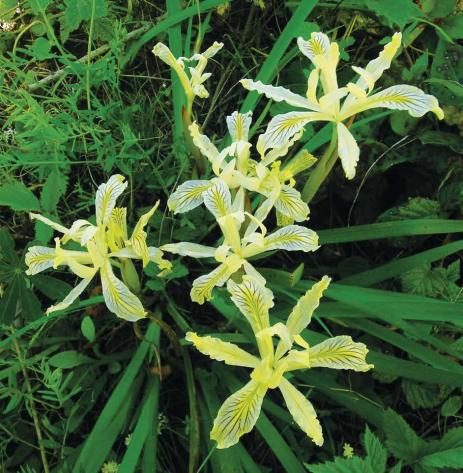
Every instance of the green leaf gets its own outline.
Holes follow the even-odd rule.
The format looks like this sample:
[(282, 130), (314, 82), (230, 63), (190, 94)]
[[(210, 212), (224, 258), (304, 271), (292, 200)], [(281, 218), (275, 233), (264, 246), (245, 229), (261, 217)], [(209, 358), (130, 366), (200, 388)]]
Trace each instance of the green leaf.
[(458, 97), (463, 97), (463, 84), (462, 86), (459, 82), (452, 80), (442, 79), (436, 78), (432, 78), (427, 80), (424, 82), (432, 83), (444, 86), (446, 88), (452, 93)]
[(43, 210), (51, 214), (56, 213), (56, 208), (60, 198), (65, 193), (67, 185), (67, 178), (63, 174), (56, 170), (53, 170), (49, 175), (42, 189), (40, 197), (40, 202)]
[(59, 368), (66, 369), (70, 369), (80, 365), (85, 364), (93, 363), (95, 360), (74, 350), (70, 350), (54, 354), (49, 360), (49, 364), (54, 367)]
[(91, 317), (87, 316), (86, 316), (82, 319), (81, 326), (81, 331), (83, 335), (89, 342), (93, 342), (95, 339), (95, 326), (93, 321)]
[(448, 281), (445, 273), (432, 269), (430, 264), (424, 264), (406, 272), (401, 275), (402, 288), (404, 292), (423, 296), (434, 297), (445, 292)]
[(439, 203), (435, 200), (420, 197), (416, 197), (408, 200), (405, 204), (389, 209), (378, 217), (379, 222), (399, 221), (411, 219), (430, 219), (439, 218), (440, 214), (440, 208)]
[[(321, 464), (315, 465), (304, 465), (310, 473), (373, 473), (373, 470), (370, 469), (370, 465), (364, 460), (357, 457), (354, 457), (350, 459), (346, 459), (337, 457), (334, 462), (329, 462)], [(374, 470), (375, 472), (378, 470)]]
[(428, 130), (418, 135), (420, 141), (424, 144), (431, 144), (441, 146), (445, 146), (450, 148), (457, 153), (463, 154), (463, 137), (459, 136), (458, 134), (438, 131)]
[(446, 389), (442, 386), (437, 386), (419, 383), (409, 380), (403, 378), (401, 385), (403, 391), (405, 395), (407, 402), (413, 409), (424, 408), (431, 408), (440, 404), (445, 397), (445, 396), (449, 394), (449, 388)]
[(51, 3), (51, 0), (26, 0), (29, 5), (32, 11), (35, 15), (39, 15), (46, 10), (47, 6)]
[(441, 413), (444, 417), (448, 417), (457, 415), (460, 410), (462, 406), (462, 401), (461, 396), (451, 396), (441, 407)]
[(401, 473), (402, 467), (402, 462), (398, 462), (396, 465), (389, 470), (389, 473)]
[(0, 228), (0, 260), (3, 260), (8, 263), (13, 263), (18, 261), (17, 254), (16, 256), (14, 241), (10, 233), (4, 228)]
[(451, 17), (446, 18), (442, 24), (442, 26), (448, 35), (453, 39), (463, 39), (463, 14), (460, 13), (459, 15), (449, 16)]
[(16, 211), (36, 211), (40, 210), (40, 203), (36, 197), (22, 182), (14, 181), (0, 186), (0, 205), (7, 206)]
[(450, 468), (463, 468), (463, 446), (462, 446), (451, 449), (445, 450), (428, 455), (424, 457), (420, 460), (420, 464), (431, 467), (441, 468), (445, 467)]
[(38, 290), (48, 297), (54, 301), (64, 298), (73, 288), (67, 283), (63, 281), (53, 277), (46, 275), (38, 274), (31, 277), (30, 278), (31, 281)]
[(107, 13), (107, 6), (105, 0), (65, 0), (65, 6), (64, 13), (60, 19), (60, 34), (63, 42), (67, 41), (70, 33), (78, 29), (82, 21), (87, 21), (91, 20), (93, 12), (93, 19), (95, 20), (104, 17)]
[(375, 12), (377, 15), (382, 16), (391, 24), (399, 26), (402, 30), (406, 24), (412, 21), (413, 17), (422, 16), (422, 12), (412, 0), (390, 0), (386, 1), (382, 0), (364, 0), (364, 5), (369, 9)]
[(407, 461), (413, 461), (418, 457), (419, 452), (423, 445), (423, 441), (418, 436), (403, 418), (393, 410), (389, 408), (384, 415), (383, 424), (383, 428), (386, 435), (386, 444), (389, 450), (396, 458)]
[(387, 451), (382, 445), (378, 438), (371, 432), (367, 425), (363, 438), (363, 442), (365, 446), (365, 450), (367, 455), (366, 459), (365, 459), (369, 466), (371, 473), (384, 473), (385, 471), (387, 459)]
[(49, 40), (43, 37), (38, 37), (32, 44), (29, 48), (30, 52), (33, 56), (35, 58), (40, 61), (52, 58), (54, 56), (51, 52), (51, 44)]
[(12, 323), (15, 317), (17, 309), (19, 296), (20, 296), (20, 282), (19, 278), (13, 278), (0, 299), (0, 324), (8, 325)]

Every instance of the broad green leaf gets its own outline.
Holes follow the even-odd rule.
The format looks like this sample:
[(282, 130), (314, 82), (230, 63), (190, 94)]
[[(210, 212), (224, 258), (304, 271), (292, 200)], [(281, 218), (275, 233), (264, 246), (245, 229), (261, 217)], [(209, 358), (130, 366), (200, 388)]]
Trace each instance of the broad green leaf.
[(93, 342), (95, 339), (95, 326), (93, 321), (91, 317), (87, 316), (86, 316), (82, 319), (81, 326), (81, 331), (83, 335), (89, 342)]
[(56, 354), (52, 356), (49, 360), (49, 364), (54, 367), (59, 368), (66, 369), (70, 369), (80, 365), (85, 364), (93, 363), (95, 360), (74, 350), (68, 350)]
[(384, 414), (383, 427), (386, 437), (386, 444), (390, 452), (397, 458), (407, 461), (412, 461), (417, 458), (424, 442), (420, 438), (403, 418), (393, 410), (389, 408)]
[(39, 201), (33, 193), (20, 181), (15, 181), (4, 184), (0, 187), (0, 206), (7, 206), (16, 211), (36, 211), (40, 210), (40, 205)]
[(363, 438), (363, 442), (365, 446), (365, 450), (367, 455), (365, 460), (368, 464), (371, 471), (371, 473), (383, 473), (385, 472), (387, 457), (387, 451), (382, 445), (378, 438), (371, 432), (367, 425)]
[(422, 12), (412, 0), (390, 0), (386, 1), (380, 0), (363, 0), (364, 5), (370, 10), (378, 15), (383, 17), (392, 25), (396, 25), (403, 29), (406, 24), (412, 21), (414, 17), (422, 16)]
[(461, 396), (451, 396), (441, 407), (441, 414), (445, 417), (456, 416), (461, 409), (462, 407), (462, 401)]
[(373, 473), (374, 470), (370, 470), (370, 466), (365, 460), (355, 457), (348, 459), (337, 457), (334, 462), (327, 462), (322, 464), (314, 465), (305, 465), (307, 469), (310, 473)]
[(425, 466), (440, 468), (446, 467), (451, 468), (463, 468), (463, 446), (462, 446), (451, 449), (445, 450), (428, 455), (424, 457), (420, 460), (420, 463)]
[(47, 213), (55, 213), (57, 205), (61, 197), (66, 190), (67, 184), (67, 178), (62, 174), (58, 171), (54, 170), (54, 171), (50, 173), (42, 189), (40, 197), (40, 202), (43, 210)]

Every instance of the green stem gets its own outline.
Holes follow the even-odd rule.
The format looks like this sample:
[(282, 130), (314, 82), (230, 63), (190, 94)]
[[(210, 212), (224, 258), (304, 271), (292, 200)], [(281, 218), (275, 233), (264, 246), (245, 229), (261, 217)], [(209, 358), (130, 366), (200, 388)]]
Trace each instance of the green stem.
[(302, 199), (308, 203), (313, 199), (321, 185), (325, 180), (335, 163), (338, 157), (337, 148), (336, 149), (337, 142), (336, 127), (333, 125), (332, 138), (330, 144), (320, 160), (314, 170), (310, 175), (302, 191)]
[(192, 155), (195, 161), (197, 171), (200, 176), (205, 174), (206, 170), (206, 160), (195, 145), (191, 136), (190, 132), (189, 127), (192, 123), (192, 109), (194, 97), (187, 94), (187, 103), (186, 107), (182, 111), (182, 115), (183, 127), (184, 135), (188, 150)]
[(90, 25), (88, 40), (87, 51), (87, 58), (86, 81), (87, 106), (88, 110), (92, 109), (91, 108), (90, 87), (90, 72), (92, 45), (94, 26), (95, 6), (95, 0), (93, 0), (92, 5)]

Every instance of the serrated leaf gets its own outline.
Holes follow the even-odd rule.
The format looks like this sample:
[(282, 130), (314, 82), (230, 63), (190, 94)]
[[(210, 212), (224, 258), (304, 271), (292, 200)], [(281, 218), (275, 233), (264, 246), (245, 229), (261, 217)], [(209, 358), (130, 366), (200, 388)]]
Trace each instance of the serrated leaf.
[(429, 218), (440, 218), (440, 208), (439, 203), (435, 200), (420, 197), (416, 197), (408, 200), (405, 204), (389, 209), (378, 217), (379, 222), (397, 221), (410, 219)]
[[(107, 12), (107, 6), (105, 0), (65, 0), (66, 9), (64, 9), (64, 13), (60, 19), (60, 34), (63, 42), (67, 41), (70, 33), (78, 29), (82, 21), (89, 21), (92, 17), (92, 11), (94, 20), (104, 17)], [(96, 3), (93, 5), (93, 1)]]
[(40, 205), (39, 201), (33, 193), (21, 182), (17, 181), (14, 181), (0, 186), (0, 206), (7, 206), (16, 211), (36, 211), (40, 210)]
[(387, 459), (387, 451), (382, 445), (378, 438), (373, 434), (367, 426), (364, 435), (363, 440), (365, 448), (367, 455), (365, 459), (369, 466), (371, 473), (384, 473), (385, 471)]
[(457, 134), (453, 133), (432, 130), (428, 130), (418, 135), (420, 141), (424, 144), (431, 144), (440, 146), (444, 146), (448, 147), (457, 153), (463, 154), (463, 138)]
[(420, 460), (420, 464), (427, 466), (439, 468), (447, 467), (448, 468), (463, 468), (463, 447), (458, 447), (456, 448), (442, 451), (431, 454), (424, 457)]
[(448, 399), (445, 402), (441, 407), (441, 414), (445, 417), (455, 416), (460, 410), (462, 406), (462, 401), (461, 396), (453, 396)]
[(414, 381), (403, 379), (401, 385), (403, 391), (405, 395), (407, 402), (413, 409), (424, 408), (431, 408), (436, 406), (441, 403), (446, 393), (438, 386), (418, 383)]
[(408, 293), (425, 296), (433, 297), (444, 292), (446, 288), (447, 280), (441, 273), (432, 269), (430, 264), (425, 264), (404, 273), (400, 276), (403, 291)]
[(384, 414), (383, 425), (383, 429), (386, 435), (386, 444), (389, 450), (396, 458), (407, 461), (414, 461), (419, 455), (420, 450), (423, 446), (423, 442), (403, 418), (393, 410), (389, 408)]
[(15, 250), (14, 240), (9, 232), (4, 228), (0, 228), (0, 260), (11, 263), (13, 262), (17, 262), (18, 260)]
[(309, 465), (305, 464), (305, 466), (310, 473), (372, 473), (367, 462), (361, 458), (355, 457), (348, 459), (337, 457), (334, 462), (327, 462), (322, 464), (314, 465)]
[(389, 473), (401, 473), (402, 467), (402, 462), (399, 461), (397, 464), (392, 467), (389, 471)]

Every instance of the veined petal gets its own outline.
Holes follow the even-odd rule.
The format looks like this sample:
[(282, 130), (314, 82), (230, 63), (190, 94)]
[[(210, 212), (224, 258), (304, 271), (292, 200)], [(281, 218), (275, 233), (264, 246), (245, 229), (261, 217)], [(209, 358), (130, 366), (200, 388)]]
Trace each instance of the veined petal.
[(401, 45), (402, 34), (399, 32), (393, 35), (391, 41), (385, 45), (383, 49), (380, 53), (377, 58), (369, 62), (364, 70), (367, 72), (372, 80), (372, 84), (361, 75), (360, 79), (357, 81), (357, 85), (364, 89), (368, 88), (370, 92), (373, 88), (374, 84), (381, 76), (385, 70), (389, 69), (390, 66), (393, 59)]
[(252, 112), (248, 112), (243, 114), (236, 111), (231, 115), (226, 117), (226, 119), (228, 130), (233, 142), (245, 141), (246, 143), (248, 140), (248, 135), (252, 119)]
[(297, 425), (313, 440), (316, 445), (322, 446), (324, 441), (322, 429), (316, 413), (310, 401), (286, 379), (282, 378), (279, 386), (289, 411)]
[(190, 294), (192, 301), (202, 304), (207, 300), (210, 300), (212, 296), (212, 291), (215, 286), (221, 287), (230, 277), (234, 273), (241, 267), (242, 263), (241, 259), (232, 255), (216, 268), (213, 271), (194, 280)]
[(278, 198), (275, 201), (275, 208), (285, 216), (297, 222), (301, 222), (307, 220), (309, 213), (309, 206), (303, 201), (302, 201), (300, 193), (295, 189), (287, 185), (282, 185)]
[(303, 129), (294, 134), (291, 139), (287, 140), (283, 145), (284, 146), (277, 147), (265, 153), (265, 156), (262, 156), (262, 161), (259, 163), (264, 166), (268, 166), (276, 160), (281, 157), (287, 156), (289, 150), (301, 137), (303, 133)]
[(33, 220), (38, 220), (57, 231), (63, 234), (65, 234), (69, 233), (69, 229), (59, 224), (54, 222), (51, 220), (39, 214), (33, 213), (29, 213), (30, 218)]
[(257, 144), (257, 150), (263, 155), (268, 148), (275, 148), (284, 147), (289, 140), (298, 132), (303, 129), (306, 124), (313, 121), (329, 121), (333, 118), (326, 113), (316, 112), (291, 112), (275, 116), (269, 123), (267, 129), (264, 134), (260, 135)]
[(290, 349), (293, 343), (291, 335), (286, 325), (284, 325), (281, 321), (269, 327), (265, 328), (259, 332), (256, 333), (256, 339), (261, 339), (267, 336), (273, 337), (274, 336), (279, 336), (280, 340), (278, 347), (280, 353), (276, 353), (276, 357), (279, 358)]
[(181, 243), (168, 244), (161, 246), (160, 249), (164, 251), (183, 256), (188, 256), (196, 258), (201, 258), (214, 257), (217, 248), (198, 244), (186, 242), (179, 242)]
[(316, 111), (320, 109), (317, 103), (297, 94), (296, 94), (285, 88), (280, 86), (276, 87), (271, 85), (264, 84), (260, 81), (255, 81), (248, 79), (242, 79), (240, 82), (245, 89), (263, 94), (268, 98), (278, 102), (284, 101), (285, 102), (296, 107)]
[(230, 191), (228, 187), (224, 181), (219, 179), (220, 180), (215, 181), (214, 185), (207, 190), (203, 195), (204, 202), (209, 211), (213, 214), (215, 218), (219, 218), (225, 216), (231, 212), (231, 196)]
[(212, 184), (209, 180), (191, 180), (183, 183), (177, 189), (169, 198), (167, 202), (169, 209), (175, 213), (183, 213), (191, 210), (199, 206), (203, 201), (203, 194)]
[(119, 317), (132, 322), (145, 317), (146, 313), (140, 300), (129, 290), (127, 286), (114, 275), (109, 259), (104, 266), (100, 268), (103, 295), (107, 308)]
[(289, 316), (286, 324), (290, 332), (293, 337), (301, 333), (310, 323), (313, 313), (318, 307), (323, 293), (329, 285), (331, 280), (328, 276), (324, 276), (321, 280), (313, 285), (297, 302)]
[(345, 174), (348, 179), (352, 179), (355, 176), (356, 168), (359, 158), (360, 150), (355, 139), (348, 129), (343, 123), (339, 122), (337, 125), (338, 145), (338, 152)]
[(117, 207), (113, 209), (108, 225), (108, 229), (107, 233), (108, 241), (110, 248), (114, 252), (124, 247), (124, 242), (128, 239), (126, 219), (127, 212), (127, 208), (121, 208)]
[(420, 89), (414, 86), (402, 84), (393, 86), (367, 97), (364, 101), (355, 101), (341, 114), (341, 120), (357, 113), (373, 108), (383, 108), (401, 110), (406, 110), (412, 117), (421, 117), (428, 112), (432, 112), (440, 119), (444, 118), (444, 113), (440, 107), (438, 101), (434, 96), (426, 94)]
[(374, 365), (366, 363), (365, 359), (368, 352), (368, 349), (365, 344), (354, 342), (350, 336), (337, 336), (326, 340), (309, 349), (311, 367), (324, 367), (338, 369), (350, 369), (356, 371), (364, 372), (372, 369)]
[[(402, 37), (401, 32), (393, 34), (391, 41), (384, 46), (378, 57), (368, 63), (364, 69), (360, 68), (353, 68), (360, 76), (355, 85), (361, 90), (370, 93), (373, 89), (376, 82), (381, 76), (385, 70), (389, 69), (390, 65), (400, 46)], [(340, 113), (342, 114), (352, 106), (359, 94), (354, 94), (352, 89), (350, 90), (351, 94), (345, 100)]]
[(116, 200), (124, 191), (129, 183), (123, 181), (126, 179), (121, 175), (116, 174), (116, 175), (111, 176), (107, 182), (100, 185), (97, 189), (95, 203), (97, 225), (106, 224), (108, 223), (112, 212), (116, 204)]
[(147, 234), (144, 229), (152, 215), (153, 215), (160, 203), (158, 200), (155, 205), (146, 213), (141, 216), (138, 221), (133, 231), (130, 239), (125, 242), (126, 246), (131, 246), (136, 254), (140, 256), (142, 260), (143, 268), (147, 265), (150, 260), (150, 256), (147, 244), (146, 242)]
[(208, 49), (204, 51), (204, 52), (200, 54), (207, 59), (209, 59), (216, 55), (219, 50), (223, 48), (224, 44), (224, 43), (215, 41)]
[(25, 256), (25, 262), (28, 267), (28, 269), (24, 272), (28, 275), (34, 275), (52, 267), (53, 267), (53, 261), (56, 255), (55, 249), (42, 246), (33, 246), (28, 248), (28, 250)]
[(268, 251), (276, 249), (281, 249), (289, 251), (306, 251), (304, 252), (314, 251), (319, 248), (318, 241), (318, 236), (314, 231), (304, 227), (296, 225), (289, 225), (274, 232), (264, 239), (264, 250)]
[(191, 137), (195, 145), (206, 158), (210, 161), (214, 168), (214, 173), (218, 173), (220, 166), (226, 155), (227, 154), (220, 153), (216, 147), (209, 139), (206, 135), (200, 133), (200, 130), (196, 122), (193, 122), (189, 127)]
[[(48, 314), (55, 311), (62, 310), (66, 308), (70, 305), (79, 297), (89, 284), (93, 278), (93, 276), (87, 278), (82, 279), (80, 283), (74, 288), (70, 292), (61, 302), (55, 305), (49, 307), (46, 312)], [(96, 273), (96, 269), (93, 274), (94, 275)]]
[(263, 286), (260, 282), (249, 276), (243, 276), (243, 280), (239, 285), (230, 279), (228, 282), (227, 287), (233, 302), (250, 323), (254, 333), (256, 333), (265, 328), (269, 327), (269, 309), (274, 306), (272, 291)]
[(212, 440), (217, 441), (217, 448), (221, 449), (230, 447), (238, 442), (241, 436), (251, 431), (256, 423), (260, 413), (262, 404), (266, 391), (258, 382), (251, 380), (242, 388), (230, 396), (221, 407), (214, 422), (213, 428), (210, 435)]
[(280, 179), (284, 182), (289, 180), (301, 172), (305, 171), (311, 167), (316, 163), (317, 159), (312, 154), (305, 150), (301, 151), (296, 156), (283, 166), (283, 167), (280, 171)]
[(161, 271), (156, 275), (159, 277), (163, 277), (172, 271), (172, 263), (169, 261), (163, 258), (164, 253), (160, 248), (154, 247), (148, 247), (149, 257), (152, 262), (156, 264)]
[(245, 260), (243, 260), (243, 268), (247, 276), (248, 276), (252, 278), (256, 281), (263, 286), (265, 286), (266, 282), (265, 278), (248, 262)]
[(158, 42), (154, 47), (152, 51), (154, 55), (158, 57), (164, 62), (171, 67), (172, 67), (177, 74), (184, 90), (187, 95), (191, 95), (193, 91), (191, 87), (190, 81), (184, 69), (182, 58), (176, 59), (170, 50), (164, 43)]
[(302, 53), (313, 62), (316, 56), (325, 56), (328, 54), (330, 47), (330, 41), (327, 35), (321, 32), (313, 32), (310, 39), (306, 41), (302, 37), (298, 37), (297, 42), (299, 48)]
[(195, 348), (203, 354), (208, 356), (212, 359), (223, 362), (228, 365), (254, 368), (258, 365), (260, 360), (256, 357), (247, 352), (236, 345), (228, 342), (225, 342), (217, 338), (209, 336), (199, 336), (193, 332), (187, 332), (185, 338), (188, 341), (194, 344)]

